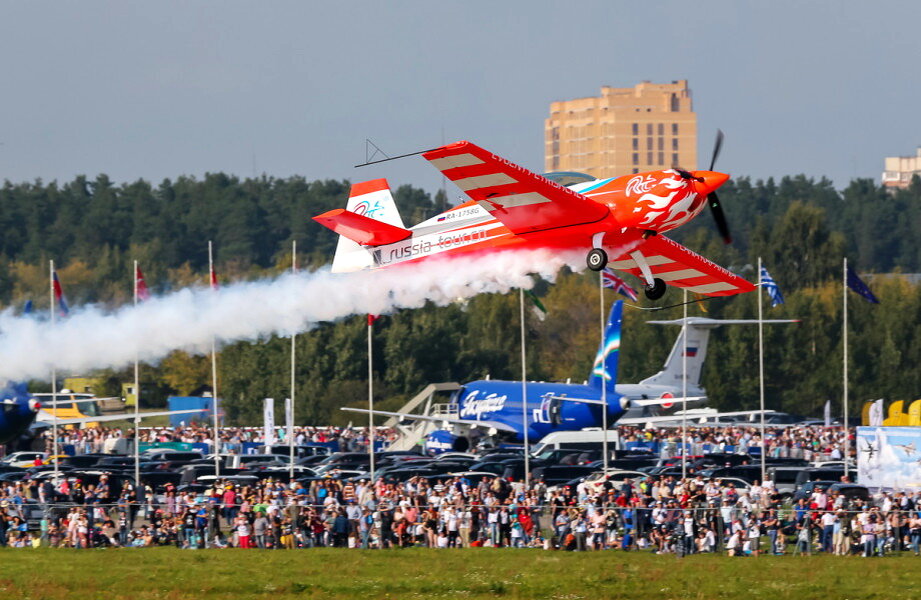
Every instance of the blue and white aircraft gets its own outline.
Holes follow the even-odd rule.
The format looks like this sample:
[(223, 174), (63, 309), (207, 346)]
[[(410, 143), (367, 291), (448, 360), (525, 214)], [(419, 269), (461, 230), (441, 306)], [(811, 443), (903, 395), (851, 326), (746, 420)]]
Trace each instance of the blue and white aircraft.
[(26, 384), (22, 382), (16, 383), (10, 382), (0, 390), (0, 403), (2, 403), (2, 411), (0, 411), (0, 444), (4, 444), (15, 440), (28, 431), (32, 425), (41, 407), (40, 402), (29, 395)]
[[(476, 447), (486, 437), (495, 442), (523, 442), (526, 413), (529, 441), (536, 442), (549, 433), (603, 427), (603, 408), (606, 403), (608, 427), (616, 423), (642, 426), (661, 421), (674, 421), (677, 409), (693, 409), (706, 403), (706, 393), (699, 383), (707, 351), (710, 332), (718, 326), (732, 324), (758, 324), (757, 320), (721, 320), (698, 317), (668, 321), (648, 321), (651, 325), (680, 325), (681, 329), (661, 371), (635, 384), (616, 384), (621, 334), (622, 302), (617, 300), (612, 307), (606, 327), (604, 342), (598, 350), (590, 376), (585, 384), (510, 381), (480, 380), (465, 384), (453, 394), (447, 411), (434, 415), (379, 411), (374, 411), (376, 415), (394, 417), (402, 421), (429, 421), (437, 428), (428, 434), (425, 445), (430, 452), (463, 451)], [(707, 416), (750, 416), (758, 411), (713, 412)], [(763, 323), (792, 323), (796, 320), (764, 320)], [(348, 411), (368, 413), (366, 409), (342, 408)], [(527, 398), (526, 407), (521, 406), (524, 394)]]
[[(28, 441), (36, 434), (53, 426), (83, 425), (89, 423), (130, 420), (135, 417), (131, 414), (116, 414), (77, 418), (55, 418), (52, 414), (42, 410), (42, 404), (36, 395), (29, 393), (25, 382), (8, 382), (0, 390), (0, 445), (13, 443), (22, 440)], [(193, 410), (161, 411), (139, 413), (138, 419), (160, 416), (198, 412)], [(63, 390), (58, 394), (61, 403), (96, 402), (104, 398), (94, 398), (83, 400), (69, 398), (70, 392)], [(54, 404), (49, 402), (47, 406)]]
[[(464, 449), (475, 447), (480, 438), (489, 437), (500, 441), (521, 442), (527, 426), (529, 440), (536, 441), (555, 431), (572, 431), (601, 426), (604, 420), (604, 406), (607, 405), (607, 420), (610, 425), (626, 411), (631, 402), (615, 388), (620, 343), (623, 302), (618, 301), (613, 304), (606, 327), (605, 339), (598, 352), (587, 384), (580, 384), (484, 380), (467, 383), (453, 394), (449, 413), (436, 416), (375, 411), (376, 415), (396, 417), (402, 420), (427, 420), (438, 424), (443, 428), (429, 434), (428, 446), (433, 448)], [(366, 409), (342, 408), (349, 411), (367, 413)]]

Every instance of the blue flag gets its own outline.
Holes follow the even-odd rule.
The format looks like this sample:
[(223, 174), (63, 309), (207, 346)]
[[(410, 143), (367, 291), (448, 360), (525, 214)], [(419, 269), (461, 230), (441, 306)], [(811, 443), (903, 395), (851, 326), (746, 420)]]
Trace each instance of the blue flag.
[(849, 266), (847, 268), (847, 286), (853, 291), (871, 303), (879, 304), (879, 300), (875, 296), (869, 288)]
[(762, 266), (760, 276), (760, 282), (762, 286), (767, 292), (771, 299), (771, 306), (775, 307), (780, 304), (784, 304), (784, 299), (779, 287), (770, 275), (766, 268)]

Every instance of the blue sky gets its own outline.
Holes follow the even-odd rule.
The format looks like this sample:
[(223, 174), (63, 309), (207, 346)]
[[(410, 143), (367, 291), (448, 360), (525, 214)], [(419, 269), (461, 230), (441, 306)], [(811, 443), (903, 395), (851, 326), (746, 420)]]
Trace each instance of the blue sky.
[(356, 171), (352, 166), (364, 160), (366, 137), (394, 155), (461, 139), (471, 140), (529, 168), (543, 170), (542, 126), (550, 101), (597, 94), (602, 85), (629, 86), (643, 80), (689, 79), (699, 120), (700, 156), (707, 156), (717, 126), (727, 135), (719, 167), (731, 174), (762, 177), (801, 173), (832, 178), (839, 187), (855, 176), (879, 178), (885, 155), (910, 155), (921, 142), (917, 34), (921, 5), (916, 2), (775, 1), (769, 2), (451, 2), (160, 1), (138, 2), (85, 0), (78, 2), (0, 2), (0, 82), (0, 177), (14, 181), (66, 179), (105, 172), (117, 182), (220, 171), (249, 176), (255, 172), (278, 176), (366, 179), (387, 176), (392, 184), (411, 183), (434, 191), (442, 179), (418, 157)]

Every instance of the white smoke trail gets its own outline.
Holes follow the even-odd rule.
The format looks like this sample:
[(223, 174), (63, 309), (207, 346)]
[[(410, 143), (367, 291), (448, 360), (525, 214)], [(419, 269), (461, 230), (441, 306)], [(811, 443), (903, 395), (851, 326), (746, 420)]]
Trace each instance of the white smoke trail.
[(287, 274), (270, 281), (233, 283), (215, 291), (205, 288), (189, 288), (110, 312), (91, 306), (74, 310), (69, 317), (52, 326), (49, 321), (14, 315), (10, 309), (0, 314), (0, 380), (46, 379), (54, 366), (59, 372), (79, 373), (98, 368), (118, 368), (133, 362), (136, 352), (141, 361), (156, 362), (175, 349), (196, 353), (208, 353), (213, 337), (222, 343), (263, 338), (272, 334), (288, 335), (308, 330), (321, 321), (331, 321), (355, 314), (384, 314), (400, 308), (418, 308), (428, 301), (443, 304), (487, 292), (505, 292), (518, 287), (530, 288), (533, 284), (531, 272), (551, 281), (564, 264), (576, 269), (584, 268), (583, 254), (540, 251), (507, 251), (473, 257), (432, 259), (418, 264), (336, 275), (324, 270), (311, 273)]

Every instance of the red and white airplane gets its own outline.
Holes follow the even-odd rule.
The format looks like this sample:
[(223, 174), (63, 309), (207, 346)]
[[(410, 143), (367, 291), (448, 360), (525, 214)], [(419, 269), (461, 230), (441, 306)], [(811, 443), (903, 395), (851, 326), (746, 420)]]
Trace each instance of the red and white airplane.
[(669, 284), (701, 295), (726, 296), (756, 289), (753, 284), (660, 234), (693, 220), (709, 203), (723, 239), (732, 241), (715, 191), (729, 176), (712, 170), (722, 140), (719, 135), (709, 170), (688, 172), (678, 168), (599, 180), (579, 173), (550, 173), (542, 176), (521, 167), (470, 142), (462, 141), (419, 153), (460, 188), (470, 200), (410, 228), (404, 227), (385, 178), (353, 184), (347, 208), (329, 211), (313, 219), (341, 235), (333, 263), (334, 272), (384, 267), (447, 254), (488, 253), (510, 249), (586, 250), (588, 268), (598, 271), (608, 265), (642, 278), (648, 299), (660, 299)]

